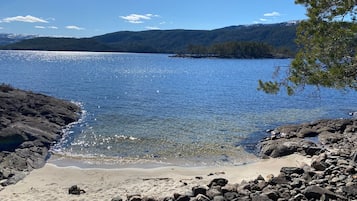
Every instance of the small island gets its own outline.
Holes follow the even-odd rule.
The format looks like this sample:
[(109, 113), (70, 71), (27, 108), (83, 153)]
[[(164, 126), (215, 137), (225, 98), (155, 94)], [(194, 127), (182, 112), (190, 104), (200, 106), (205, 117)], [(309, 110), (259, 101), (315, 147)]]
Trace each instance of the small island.
[(224, 58), (247, 59), (268, 59), (275, 58), (277, 59), (290, 58), (294, 57), (294, 52), (287, 48), (277, 48), (262, 42), (240, 42), (234, 41), (236, 42), (231, 42), (219, 43), (208, 46), (200, 45), (189, 45), (185, 51), (176, 54), (170, 57), (193, 58)]

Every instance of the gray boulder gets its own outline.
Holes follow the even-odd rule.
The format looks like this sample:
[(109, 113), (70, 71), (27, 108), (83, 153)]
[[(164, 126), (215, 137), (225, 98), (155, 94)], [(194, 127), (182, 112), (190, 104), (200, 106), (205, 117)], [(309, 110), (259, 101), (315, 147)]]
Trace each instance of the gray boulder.
[(123, 201), (122, 197), (118, 196), (113, 198), (112, 197), (111, 201)]
[(280, 171), (280, 173), (282, 173), (286, 175), (290, 175), (295, 173), (301, 175), (304, 173), (304, 169), (297, 167), (282, 167)]
[(263, 141), (260, 145), (260, 154), (263, 155), (269, 156), (274, 158), (279, 157), (280, 157), (292, 154), (296, 152), (301, 152), (312, 147), (316, 147), (315, 143), (297, 138), (290, 139), (280, 138), (281, 139)]
[(217, 179), (213, 179), (208, 186), (210, 188), (214, 186), (221, 186), (221, 187), (225, 186), (228, 182), (228, 180), (224, 178), (215, 178)]
[(349, 196), (357, 196), (357, 184), (356, 184), (349, 186), (345, 186), (342, 188), (343, 192), (344, 192)]
[(299, 132), (298, 131), (297, 136), (301, 138), (310, 137), (314, 137), (318, 135), (318, 132), (316, 130), (309, 128), (301, 128)]
[(307, 187), (304, 191), (304, 194), (306, 198), (315, 200), (319, 200), (322, 198), (324, 198), (324, 200), (339, 199), (346, 200), (348, 199), (331, 191), (321, 187), (314, 185), (315, 186), (311, 186)]

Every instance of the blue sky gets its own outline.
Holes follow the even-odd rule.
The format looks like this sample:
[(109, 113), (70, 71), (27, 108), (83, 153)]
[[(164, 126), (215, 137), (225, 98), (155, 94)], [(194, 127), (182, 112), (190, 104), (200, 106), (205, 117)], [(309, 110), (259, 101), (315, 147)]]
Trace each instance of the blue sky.
[(294, 0), (99, 0), (0, 0), (0, 33), (31, 34), (49, 36), (89, 37), (117, 31), (138, 31), (154, 29), (168, 30), (169, 29), (190, 29), (209, 30), (234, 25), (244, 25), (258, 23), (275, 23), (288, 21), (306, 19), (304, 6), (294, 5)]

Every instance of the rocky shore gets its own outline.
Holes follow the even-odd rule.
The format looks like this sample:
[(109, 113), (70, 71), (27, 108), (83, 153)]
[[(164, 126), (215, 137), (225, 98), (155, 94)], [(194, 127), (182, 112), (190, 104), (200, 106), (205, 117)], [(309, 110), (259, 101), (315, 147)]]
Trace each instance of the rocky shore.
[[(53, 198), (57, 200), (86, 200), (80, 196), (87, 195), (95, 200), (104, 200), (97, 196), (104, 192), (113, 201), (205, 201), (248, 200), (259, 201), (272, 200), (276, 201), (325, 200), (335, 200), (352, 201), (357, 200), (357, 119), (322, 120), (310, 123), (282, 126), (270, 131), (270, 137), (262, 140), (258, 147), (261, 157), (268, 161), (289, 155), (295, 158), (299, 155), (304, 155), (298, 157), (311, 159), (309, 164), (302, 162), (300, 166), (281, 166), (275, 170), (280, 170), (279, 174), (249, 177), (254, 179), (232, 182), (224, 177), (224, 173), (208, 175), (209, 180), (202, 175), (198, 175), (188, 180), (179, 180), (180, 186), (187, 186), (190, 190), (185, 193), (172, 193), (172, 196), (151, 197), (140, 193), (133, 193), (134, 189), (148, 191), (153, 189), (157, 186), (178, 185), (173, 182), (172, 175), (162, 177), (163, 171), (159, 169), (159, 177), (151, 178), (153, 171), (149, 170), (139, 177), (136, 170), (126, 177), (130, 170), (122, 170), (122, 181), (111, 180), (119, 176), (114, 172), (97, 172), (75, 169), (59, 169), (60, 173), (66, 170), (67, 173), (59, 179), (51, 180), (43, 185), (44, 177), (55, 176), (58, 169), (46, 165), (50, 173), (40, 174), (40, 170), (32, 171), (39, 173), (30, 175), (20, 182), (31, 170), (43, 167), (49, 154), (48, 150), (61, 136), (65, 127), (79, 118), (80, 109), (77, 105), (43, 95), (16, 89), (6, 85), (0, 85), (0, 191), (4, 200), (20, 200), (19, 196), (31, 197), (38, 200), (48, 200)], [(5, 186), (19, 182), (15, 186), (19, 192), (14, 193), (14, 188), (7, 192), (9, 187), (1, 191)], [(83, 174), (82, 180), (72, 181), (74, 177)], [(131, 183), (131, 187), (127, 190), (120, 186), (117, 182), (127, 186)], [(115, 189), (125, 189), (121, 193), (116, 193)], [(38, 199), (39, 193), (43, 194), (44, 199)], [(266, 166), (260, 165), (260, 174)], [(64, 184), (58, 180), (71, 180)], [(240, 167), (234, 167), (233, 171), (239, 171)], [(32, 180), (24, 181), (24, 180), (33, 175)], [(52, 188), (52, 191), (38, 190)], [(70, 181), (74, 186), (66, 185)], [(22, 182), (21, 188), (16, 186)], [(208, 183), (202, 185), (203, 180)], [(149, 187), (146, 182), (151, 182)], [(173, 192), (178, 192), (175, 187)], [(95, 180), (89, 180), (91, 176)], [(110, 180), (110, 184), (104, 182)], [(195, 185), (190, 184), (195, 181)]]
[(259, 148), (261, 156), (267, 159), (270, 157), (280, 157), (295, 153), (298, 153), (313, 159), (311, 165), (305, 165), (301, 167), (282, 167), (279, 175), (270, 175), (265, 178), (259, 175), (255, 180), (247, 181), (243, 181), (238, 184), (230, 184), (228, 180), (224, 178), (215, 178), (208, 185), (196, 186), (192, 188), (192, 191), (182, 194), (177, 193), (170, 197), (158, 199), (136, 195), (130, 195), (123, 198), (119, 196), (112, 199), (112, 201), (120, 201), (124, 200), (135, 201), (164, 200), (162, 201), (208, 201), (245, 200), (262, 201), (269, 200), (280, 201), (287, 200), (291, 201), (310, 200), (357, 200), (357, 119), (339, 119), (335, 120), (322, 120), (311, 123), (307, 123), (299, 125), (289, 125), (280, 127), (270, 131), (271, 136), (263, 140), (259, 143)]
[(8, 85), (2, 84), (0, 86), (0, 190), (5, 186), (16, 183), (23, 178), (32, 170), (44, 166), (46, 160), (49, 156), (48, 151), (53, 143), (60, 139), (63, 134), (63, 129), (69, 124), (78, 120), (80, 116), (80, 107), (75, 104), (65, 101), (57, 99), (44, 95), (22, 90), (16, 89)]
[(112, 199), (112, 201), (120, 201), (124, 200), (135, 201), (152, 201), (156, 200), (169, 201), (215, 201), (238, 200), (267, 201), (271, 200), (275, 201), (326, 200), (357, 200), (357, 119), (338, 119), (336, 120), (324, 120), (298, 125), (289, 125), (280, 127), (270, 131), (271, 137), (264, 139), (259, 145), (260, 153), (263, 158), (276, 157), (280, 157), (295, 153), (301, 154), (312, 159), (311, 165), (304, 165), (300, 167), (282, 167), (279, 175), (270, 175), (265, 178), (259, 175), (255, 180), (247, 181), (243, 181), (238, 184), (230, 184), (228, 180), (224, 178), (215, 178), (207, 185), (193, 187), (191, 191), (184, 194), (175, 194), (171, 197), (167, 197), (159, 199), (137, 195), (129, 195), (123, 198), (119, 196)]

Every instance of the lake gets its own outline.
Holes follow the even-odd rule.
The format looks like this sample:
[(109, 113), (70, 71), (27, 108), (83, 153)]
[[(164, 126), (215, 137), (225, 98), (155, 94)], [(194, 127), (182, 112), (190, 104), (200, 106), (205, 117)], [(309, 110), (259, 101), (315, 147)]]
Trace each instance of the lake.
[(165, 54), (102, 53), (84, 52), (11, 51), (0, 51), (0, 82), (8, 83), (15, 87), (41, 93), (76, 102), (83, 107), (83, 116), (80, 122), (67, 131), (65, 137), (53, 149), (52, 161), (62, 164), (82, 164), (121, 167), (174, 165), (187, 166), (218, 165), (235, 165), (255, 160), (254, 155), (245, 151), (243, 144), (257, 141), (265, 135), (264, 130), (284, 124), (305, 122), (325, 118), (347, 118), (350, 111), (357, 111), (357, 92), (322, 89), (317, 93), (315, 89), (308, 87), (302, 92), (290, 97), (283, 93), (276, 95), (268, 95), (257, 90), (259, 79), (267, 80), (271, 78), (276, 67), (280, 65), (283, 69), (289, 65), (290, 59), (260, 59), (252, 60), (230, 59), (205, 59), (171, 58)]

